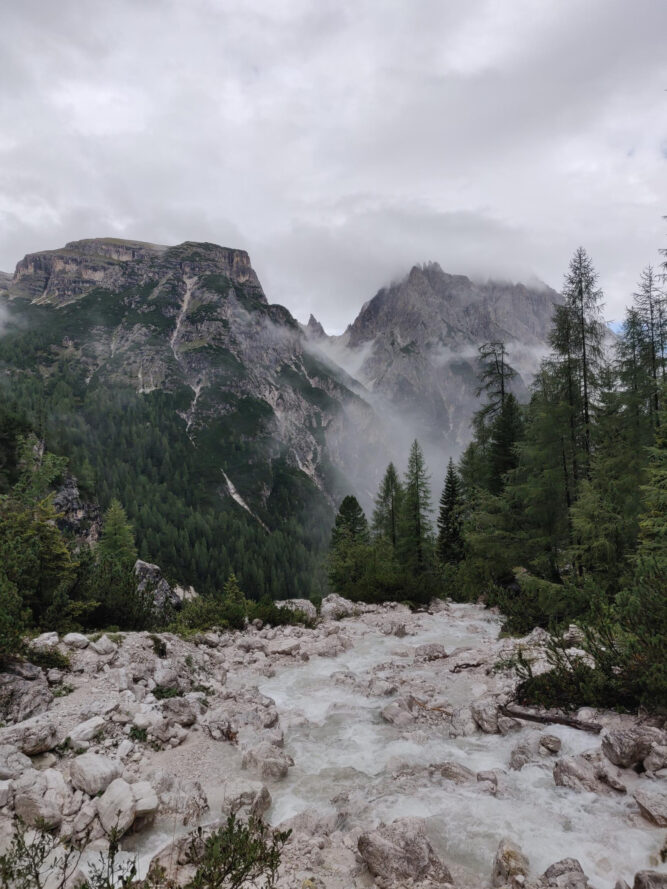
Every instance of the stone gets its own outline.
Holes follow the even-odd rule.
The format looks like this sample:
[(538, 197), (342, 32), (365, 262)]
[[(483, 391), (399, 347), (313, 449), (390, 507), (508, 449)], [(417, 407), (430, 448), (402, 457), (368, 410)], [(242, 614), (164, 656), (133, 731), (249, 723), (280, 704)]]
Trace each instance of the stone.
[(425, 820), (418, 818), (405, 818), (396, 820), (389, 825), (381, 825), (374, 830), (361, 834), (358, 841), (358, 850), (370, 873), (375, 877), (387, 881), (390, 885), (400, 881), (412, 880), (416, 881), (429, 879), (433, 883), (440, 885), (452, 882), (451, 874), (435, 853), (427, 836), (425, 828)]
[(44, 632), (30, 642), (30, 647), (35, 649), (52, 648), (56, 646), (60, 640), (57, 632)]
[(104, 656), (110, 655), (116, 652), (118, 648), (117, 644), (110, 640), (106, 634), (96, 641), (89, 644), (92, 650), (99, 655)]
[(17, 746), (10, 744), (0, 744), (0, 780), (16, 778), (20, 776), (24, 771), (32, 767), (32, 763), (29, 757), (23, 753)]
[[(0, 673), (0, 721), (9, 724), (19, 723), (44, 712), (53, 701), (53, 694), (49, 688), (46, 678), (40, 669), (26, 663), (22, 665), (9, 665), (9, 670)], [(13, 669), (20, 670), (28, 675), (18, 675)]]
[(326, 620), (339, 620), (343, 618), (352, 616), (358, 613), (359, 609), (354, 603), (336, 594), (332, 594), (323, 598), (320, 610), (321, 619)]
[(262, 778), (282, 779), (287, 775), (289, 766), (295, 765), (293, 759), (282, 750), (267, 742), (262, 742), (244, 753), (242, 759), (242, 769), (253, 769), (259, 773)]
[(476, 780), (476, 773), (460, 763), (450, 761), (444, 762), (429, 766), (429, 771), (433, 774), (438, 774), (445, 779), (450, 780), (457, 784), (469, 783)]
[(79, 742), (83, 742), (90, 741), (95, 738), (98, 734), (102, 732), (106, 724), (105, 720), (100, 716), (94, 716), (76, 726), (69, 734), (68, 737), (73, 747), (76, 748)]
[(517, 887), (522, 886), (529, 872), (529, 861), (517, 845), (507, 838), (503, 838), (500, 843), (494, 859), (492, 878), (492, 887), (499, 887), (504, 886)]
[(498, 720), (498, 707), (495, 701), (487, 699), (482, 699), (473, 702), (470, 706), (470, 711), (473, 719), (476, 724), (484, 733), (491, 734), (495, 734), (499, 733)]
[(643, 762), (644, 769), (648, 772), (658, 772), (667, 767), (667, 745), (661, 744), (654, 744), (651, 748), (650, 752)]
[(634, 879), (633, 889), (667, 889), (667, 874), (647, 870), (636, 873)]
[(109, 785), (98, 801), (98, 817), (103, 828), (107, 834), (115, 829), (118, 836), (122, 836), (133, 824), (136, 813), (136, 802), (131, 786), (122, 778), (116, 778)]
[(278, 641), (271, 643), (268, 647), (268, 654), (272, 656), (295, 656), (299, 651), (301, 647), (301, 643), (297, 640), (289, 639)]
[(40, 715), (4, 729), (0, 730), (0, 744), (10, 744), (19, 747), (23, 753), (30, 756), (53, 749), (57, 743), (57, 730), (54, 722), (45, 716)]
[(278, 600), (274, 603), (279, 607), (294, 611), (301, 612), (309, 622), (314, 623), (317, 619), (317, 611), (315, 605), (307, 599), (288, 599), (284, 600)]
[(267, 787), (260, 782), (248, 780), (233, 780), (225, 783), (223, 790), (224, 794), (221, 807), (222, 816), (236, 815), (240, 817), (261, 817), (269, 808), (271, 804), (271, 797)]
[(609, 730), (603, 730), (601, 747), (604, 754), (611, 762), (620, 767), (627, 768), (637, 765), (649, 756), (654, 745), (662, 745), (667, 743), (667, 735), (662, 731), (651, 726), (639, 725), (625, 729)]
[(200, 705), (193, 700), (183, 697), (177, 697), (162, 701), (162, 712), (166, 718), (181, 726), (189, 727), (196, 722), (200, 711)]
[(554, 780), (557, 785), (580, 791), (588, 791), (603, 794), (609, 794), (615, 792), (626, 793), (627, 789), (620, 779), (617, 771), (610, 768), (598, 750), (558, 760), (555, 765), (553, 771)]
[(144, 824), (155, 815), (158, 808), (159, 802), (156, 792), (148, 781), (140, 781), (131, 785), (131, 788), (135, 804), (135, 818), (141, 818)]
[(436, 643), (428, 643), (417, 646), (415, 650), (415, 658), (419, 660), (428, 661), (443, 659), (449, 657), (443, 645)]
[(48, 829), (56, 828), (61, 824), (64, 810), (70, 793), (61, 773), (53, 769), (49, 769), (42, 771), (30, 770), (25, 772), (15, 783), (14, 807), (16, 816), (20, 817), (28, 826), (33, 826), (42, 821)]
[(554, 755), (561, 751), (562, 744), (561, 739), (554, 735), (544, 734), (539, 737), (539, 744), (540, 752), (545, 752), (543, 753)]
[(552, 864), (544, 873), (538, 884), (539, 887), (558, 887), (558, 889), (589, 889), (590, 883), (577, 859), (568, 858)]
[(181, 591), (180, 588), (171, 587), (163, 575), (160, 566), (141, 560), (137, 560), (134, 566), (134, 571), (137, 581), (137, 593), (149, 592), (152, 596), (154, 610), (158, 613), (162, 613), (180, 609), (183, 605), (183, 599), (191, 597), (182, 595), (186, 591)]
[(642, 790), (637, 790), (632, 794), (639, 807), (642, 815), (649, 821), (660, 827), (667, 827), (667, 793)]
[(14, 795), (14, 782), (11, 780), (0, 780), (0, 807), (8, 806), (12, 804)]
[(87, 648), (91, 641), (83, 634), (73, 632), (65, 635), (62, 641), (68, 647), (81, 650)]
[(122, 774), (123, 767), (120, 761), (108, 757), (101, 754), (87, 752), (73, 759), (70, 768), (70, 775), (73, 786), (91, 796), (106, 790), (111, 783)]

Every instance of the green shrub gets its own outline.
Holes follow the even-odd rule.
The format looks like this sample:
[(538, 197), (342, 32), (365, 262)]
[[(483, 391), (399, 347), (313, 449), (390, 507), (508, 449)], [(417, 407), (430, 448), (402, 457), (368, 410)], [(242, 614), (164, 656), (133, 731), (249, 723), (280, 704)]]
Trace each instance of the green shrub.
[(15, 585), (9, 582), (4, 574), (0, 573), (0, 663), (6, 658), (19, 653), (23, 647), (23, 642), (22, 638), (26, 623), (26, 615), (22, 607), (22, 601)]
[(157, 700), (163, 700), (182, 696), (182, 692), (179, 688), (172, 686), (161, 686), (159, 685), (154, 688), (152, 692)]
[(36, 648), (30, 647), (26, 653), (27, 659), (34, 665), (44, 669), (50, 669), (54, 668), (64, 670), (69, 670), (71, 666), (69, 656), (60, 652), (56, 647), (46, 647)]
[(200, 596), (185, 602), (183, 607), (169, 627), (170, 631), (184, 635), (188, 635), (200, 630), (206, 630), (214, 627), (236, 629), (242, 629), (245, 625), (245, 607), (238, 603), (226, 601), (217, 596)]
[(250, 621), (258, 619), (265, 623), (273, 626), (288, 625), (300, 625), (309, 626), (312, 624), (307, 615), (300, 611), (282, 607), (278, 605), (268, 597), (265, 597), (257, 603), (250, 603), (248, 610), (248, 618)]

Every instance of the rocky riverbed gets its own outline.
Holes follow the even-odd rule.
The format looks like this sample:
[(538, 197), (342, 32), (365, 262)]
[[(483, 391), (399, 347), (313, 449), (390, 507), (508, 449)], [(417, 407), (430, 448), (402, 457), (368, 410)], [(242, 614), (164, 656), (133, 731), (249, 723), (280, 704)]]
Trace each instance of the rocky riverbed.
[(7, 843), (16, 814), (30, 824), (40, 817), (63, 835), (87, 839), (91, 854), (98, 854), (112, 825), (122, 829), (124, 852), (138, 857), (141, 872), (156, 858), (179, 877), (188, 871), (181, 854), (187, 835), (196, 825), (213, 825), (230, 812), (263, 814), (272, 824), (293, 829), (281, 863), (280, 889), (343, 889), (414, 886), (615, 887), (667, 886), (667, 866), (661, 860), (667, 824), (667, 731), (658, 723), (588, 709), (576, 715), (603, 728), (600, 735), (556, 724), (540, 725), (509, 716), (502, 709), (512, 696), (515, 680), (502, 664), (521, 646), (538, 670), (546, 668), (542, 630), (522, 640), (499, 639), (499, 618), (478, 606), (435, 603), (428, 611), (413, 613), (401, 606), (355, 606), (337, 597), (327, 597), (315, 629), (250, 627), (242, 633), (207, 633), (188, 641), (166, 634), (133, 633), (91, 639), (73, 633), (61, 639), (49, 633), (34, 642), (37, 647), (56, 647), (71, 658), (71, 671), (43, 670), (19, 663), (0, 677), (0, 843)]

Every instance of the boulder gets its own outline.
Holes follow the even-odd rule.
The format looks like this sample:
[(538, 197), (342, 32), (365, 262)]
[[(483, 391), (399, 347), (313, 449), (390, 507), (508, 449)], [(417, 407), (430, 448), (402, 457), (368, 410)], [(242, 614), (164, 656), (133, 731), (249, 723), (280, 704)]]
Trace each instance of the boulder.
[(188, 727), (194, 724), (197, 720), (201, 707), (197, 701), (183, 697), (177, 697), (162, 701), (162, 712), (166, 718), (181, 726)]
[(555, 784), (579, 791), (588, 791), (603, 794), (609, 794), (615, 792), (626, 793), (627, 789), (620, 779), (618, 771), (611, 768), (598, 751), (595, 751), (557, 760), (553, 770)]
[(0, 730), (0, 744), (10, 744), (19, 747), (22, 752), (30, 756), (53, 749), (57, 742), (57, 730), (55, 725), (49, 718), (40, 715), (4, 729)]
[(271, 797), (267, 787), (260, 782), (248, 780), (233, 780), (225, 783), (223, 790), (224, 794), (221, 809), (222, 815), (226, 817), (232, 814), (242, 817), (261, 817), (269, 808), (271, 804)]
[(23, 772), (32, 767), (32, 763), (29, 757), (20, 751), (17, 746), (10, 744), (0, 744), (0, 780), (18, 778)]
[(98, 734), (102, 732), (106, 724), (105, 720), (100, 716), (94, 716), (79, 724), (69, 733), (68, 738), (75, 749), (80, 742), (87, 742), (95, 738)]
[(416, 700), (410, 695), (399, 697), (386, 706), (381, 712), (381, 717), (387, 722), (394, 725), (399, 728), (405, 727), (414, 723), (415, 719), (414, 710), (416, 706)]
[(497, 704), (494, 700), (486, 699), (481, 699), (473, 702), (470, 706), (470, 710), (473, 720), (483, 733), (494, 734), (499, 733), (498, 718), (498, 708)]
[(71, 648), (78, 649), (84, 649), (90, 644), (90, 640), (83, 634), (73, 632), (65, 635), (62, 640), (65, 645)]
[(131, 789), (135, 804), (135, 827), (138, 819), (142, 819), (142, 826), (152, 821), (158, 808), (159, 802), (157, 794), (149, 782), (145, 781), (140, 781), (131, 785)]
[(0, 780), (0, 808), (13, 804), (14, 790), (14, 782), (11, 780)]
[(602, 751), (607, 758), (617, 766), (625, 768), (635, 766), (649, 756), (654, 745), (662, 745), (667, 743), (667, 736), (665, 732), (650, 726), (638, 725), (626, 729), (606, 730), (602, 732)]
[(288, 599), (286, 600), (277, 600), (275, 603), (278, 607), (300, 612), (305, 615), (307, 620), (314, 623), (317, 619), (317, 611), (315, 605), (310, 601), (306, 599)]
[(294, 656), (298, 654), (302, 645), (299, 640), (291, 639), (285, 639), (270, 643), (268, 650), (269, 655), (274, 656)]
[(652, 747), (650, 752), (643, 762), (644, 769), (648, 772), (657, 772), (667, 768), (667, 745), (661, 744), (654, 744)]
[(518, 887), (522, 886), (529, 871), (529, 862), (526, 856), (521, 852), (520, 848), (509, 839), (504, 837), (500, 843), (494, 860), (492, 876), (492, 887), (498, 887), (505, 886)]
[(47, 632), (43, 633), (34, 639), (29, 643), (30, 647), (37, 649), (52, 648), (59, 644), (59, 639), (58, 632)]
[(323, 599), (320, 611), (320, 614), (323, 620), (339, 620), (343, 618), (353, 616), (358, 613), (359, 609), (354, 603), (336, 594), (331, 594)]
[(558, 736), (547, 734), (542, 734), (539, 738), (539, 744), (540, 752), (549, 755), (554, 755), (561, 751), (562, 744), (561, 740)]
[(471, 770), (462, 764), (452, 761), (447, 761), (440, 763), (429, 766), (430, 774), (438, 774), (445, 779), (450, 780), (457, 784), (469, 783), (476, 780), (476, 774)]
[[(20, 665), (10, 665), (7, 672), (0, 673), (0, 721), (9, 724), (21, 722), (45, 711), (53, 701), (53, 696), (43, 672), (38, 668), (28, 664)], [(19, 675), (14, 669), (19, 670), (26, 675)]]
[(667, 827), (667, 793), (642, 790), (637, 790), (632, 794), (639, 807), (642, 815), (648, 820), (659, 827)]
[(436, 643), (428, 643), (417, 646), (415, 650), (415, 658), (419, 660), (430, 661), (447, 658), (448, 655), (443, 645)]
[(538, 882), (537, 886), (541, 889), (575, 889), (589, 889), (590, 885), (588, 879), (584, 873), (580, 864), (577, 859), (567, 858), (555, 863), (548, 868)]
[(26, 771), (15, 783), (14, 807), (16, 816), (20, 817), (27, 825), (33, 826), (42, 821), (48, 829), (56, 828), (61, 824), (64, 810), (71, 795), (61, 773), (53, 769), (47, 769), (43, 771), (31, 770)]
[(107, 834), (115, 829), (118, 836), (122, 836), (133, 824), (136, 813), (136, 803), (131, 785), (121, 778), (117, 778), (109, 784), (103, 795), (99, 798), (97, 807), (100, 823)]
[(70, 768), (70, 775), (73, 786), (91, 796), (106, 790), (109, 785), (122, 774), (123, 767), (121, 762), (103, 755), (88, 752), (74, 758)]
[(287, 775), (289, 766), (295, 765), (293, 759), (282, 750), (265, 741), (244, 752), (242, 759), (242, 769), (252, 769), (258, 772), (262, 778), (282, 779)]
[(117, 651), (118, 647), (116, 643), (109, 639), (107, 635), (102, 635), (97, 641), (90, 643), (90, 648), (97, 654), (103, 656), (111, 655)]
[(667, 874), (646, 870), (635, 874), (633, 889), (667, 889)]
[(427, 836), (425, 828), (425, 820), (418, 818), (403, 818), (386, 825), (382, 824), (374, 830), (362, 834), (358, 841), (358, 850), (368, 869), (373, 876), (394, 884), (400, 881), (429, 879), (433, 884), (440, 885), (452, 882), (451, 874), (435, 853)]
[(142, 560), (137, 560), (134, 566), (134, 571), (137, 582), (137, 593), (149, 592), (152, 596), (154, 610), (159, 613), (182, 609), (184, 595), (180, 588), (172, 588), (163, 575), (159, 566)]

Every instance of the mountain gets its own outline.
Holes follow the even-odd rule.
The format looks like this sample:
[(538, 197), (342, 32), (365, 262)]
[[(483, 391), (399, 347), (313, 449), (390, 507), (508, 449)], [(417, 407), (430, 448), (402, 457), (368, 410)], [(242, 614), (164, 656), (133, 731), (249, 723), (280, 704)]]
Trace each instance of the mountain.
[[(306, 348), (300, 327), (285, 307), (269, 304), (246, 252), (192, 242), (170, 247), (108, 238), (71, 242), (61, 249), (27, 255), (3, 290), (5, 333), (0, 342), (0, 367), (9, 392), (46, 436), (48, 448), (68, 456), (78, 478), (91, 477), (104, 505), (119, 495), (136, 527), (141, 557), (159, 562), (180, 580), (218, 589), (232, 566), (260, 594), (282, 585), (286, 594), (302, 592), (314, 570), (310, 556), (327, 538), (334, 504), (345, 491), (357, 488), (366, 465), (364, 449), (373, 444), (382, 451), (374, 411), (348, 386), (343, 372), (323, 363)], [(280, 582), (271, 574), (275, 547), (283, 545), (284, 576)], [(270, 532), (284, 532), (283, 544)], [(237, 539), (225, 539), (233, 528)]]
[(510, 361), (520, 373), (514, 388), (523, 396), (545, 350), (554, 306), (561, 299), (555, 291), (542, 284), (531, 286), (499, 282), (475, 283), (465, 276), (446, 274), (436, 262), (414, 267), (404, 279), (382, 289), (363, 308), (342, 336), (311, 340), (316, 348), (347, 369), (364, 385), (377, 412), (388, 422), (395, 416), (411, 438), (416, 436), (426, 444), (438, 469), (444, 468), (445, 456), (458, 454), (469, 438), (469, 422), (478, 405), (475, 395), (478, 347), (483, 343), (500, 339), (507, 344)]

